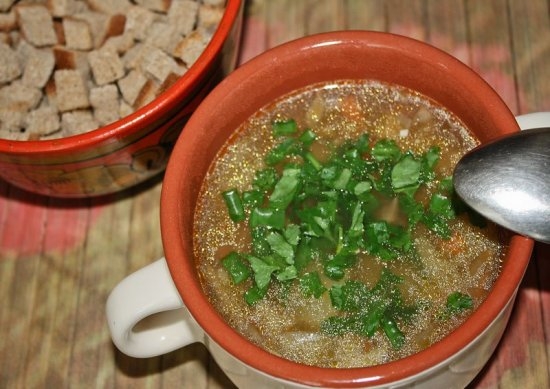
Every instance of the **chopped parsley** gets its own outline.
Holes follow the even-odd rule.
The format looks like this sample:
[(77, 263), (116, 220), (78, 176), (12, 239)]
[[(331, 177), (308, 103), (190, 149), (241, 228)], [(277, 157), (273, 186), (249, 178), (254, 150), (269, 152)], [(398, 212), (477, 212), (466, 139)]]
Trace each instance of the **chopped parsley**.
[[(434, 146), (421, 155), (401, 150), (394, 140), (383, 139), (371, 144), (367, 133), (353, 141), (340, 145), (326, 161), (319, 161), (310, 150), (317, 137), (312, 129), (300, 130), (293, 119), (274, 123), (272, 135), (280, 141), (265, 156), (265, 168), (256, 172), (251, 189), (240, 194), (234, 188), (222, 193), (229, 215), (235, 223), (247, 223), (250, 230), (251, 253), (230, 253), (221, 262), (235, 284), (249, 282), (244, 298), (251, 305), (264, 298), (273, 283), (287, 284), (296, 282), (305, 298), (319, 298), (327, 293), (337, 314), (326, 319), (320, 328), (325, 334), (336, 336), (351, 332), (370, 337), (379, 332), (384, 334), (394, 348), (400, 348), (404, 342), (403, 323), (408, 323), (419, 310), (417, 306), (405, 304), (399, 288), (402, 278), (384, 267), (376, 284), (371, 287), (346, 275), (358, 262), (361, 254), (369, 254), (378, 258), (383, 265), (415, 254), (412, 233), (419, 222), (443, 239), (450, 238), (449, 222), (457, 213), (450, 177), (443, 178), (433, 190), (427, 206), (416, 200), (415, 195), (422, 186), (429, 184), (436, 178), (434, 169), (439, 159), (440, 148)], [(456, 292), (450, 295), (443, 313), (447, 317), (472, 307), (471, 297)], [(377, 217), (377, 210), (383, 202), (394, 202), (406, 220), (406, 225)], [(319, 271), (311, 271), (311, 261), (317, 261)]]
[(459, 315), (473, 308), (473, 299), (468, 295), (457, 291), (450, 294), (447, 298), (446, 304), (444, 309), (440, 316), (440, 319), (445, 320), (453, 316)]

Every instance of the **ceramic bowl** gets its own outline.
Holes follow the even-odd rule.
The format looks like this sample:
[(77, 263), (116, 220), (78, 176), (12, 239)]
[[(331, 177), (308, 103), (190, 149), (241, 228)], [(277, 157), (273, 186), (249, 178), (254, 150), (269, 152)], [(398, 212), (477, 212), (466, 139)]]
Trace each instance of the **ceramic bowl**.
[[(529, 261), (533, 245), (533, 240), (511, 234), (501, 273), (484, 302), (462, 325), (449, 335), (421, 352), (393, 362), (371, 367), (345, 369), (313, 367), (293, 362), (272, 354), (251, 343), (230, 327), (215, 310), (203, 292), (195, 266), (193, 246), (193, 217), (199, 189), (212, 160), (233, 132), (258, 109), (292, 91), (315, 83), (346, 79), (372, 79), (401, 85), (418, 91), (432, 98), (458, 115), (482, 142), (519, 129), (515, 118), (496, 92), (474, 71), (450, 55), (427, 44), (408, 38), (386, 33), (357, 31), (327, 33), (301, 38), (272, 49), (242, 65), (216, 87), (193, 114), (177, 142), (170, 158), (164, 180), (161, 199), (161, 230), (166, 257), (124, 280), (112, 293), (107, 304), (107, 314), (113, 339), (123, 352), (140, 357), (161, 354), (197, 341), (204, 343), (222, 369), (238, 387), (282, 388), (327, 387), (425, 387), (463, 388), (479, 373), (495, 349), (507, 324), (517, 291)], [(131, 327), (142, 318), (167, 309), (182, 313), (148, 333), (135, 333)]]
[[(161, 225), (167, 263), (183, 302), (207, 336), (229, 355), (254, 371), (286, 382), (331, 387), (400, 384), (428, 384), (432, 387), (460, 387), (473, 379), (490, 357), (505, 328), (515, 296), (531, 254), (532, 240), (517, 236), (511, 238), (501, 274), (486, 300), (462, 326), (441, 341), (419, 353), (400, 360), (379, 366), (355, 369), (326, 369), (301, 365), (277, 357), (250, 343), (228, 326), (212, 307), (203, 293), (194, 267), (192, 241), (192, 221), (198, 190), (211, 161), (233, 131), (253, 113), (268, 103), (295, 89), (319, 82), (342, 79), (374, 79), (406, 86), (431, 97), (458, 115), (482, 142), (503, 134), (518, 131), (518, 126), (513, 115), (495, 91), (468, 67), (440, 50), (414, 40), (384, 33), (366, 32), (340, 32), (307, 37), (270, 50), (241, 67), (217, 87), (204, 101), (188, 123), (173, 152), (166, 173), (161, 202)], [(219, 361), (223, 368), (228, 359), (222, 356)], [(234, 380), (244, 383), (243, 378), (235, 375)]]
[(146, 180), (164, 170), (175, 141), (188, 117), (211, 89), (235, 67), (240, 37), (244, 4), (244, 0), (228, 0), (223, 17), (209, 44), (189, 70), (169, 88), (150, 103), (126, 117), (90, 132), (54, 140), (30, 141), (11, 141), (0, 138), (0, 177), (9, 183), (35, 193), (51, 196), (76, 198), (103, 195), (123, 190)]

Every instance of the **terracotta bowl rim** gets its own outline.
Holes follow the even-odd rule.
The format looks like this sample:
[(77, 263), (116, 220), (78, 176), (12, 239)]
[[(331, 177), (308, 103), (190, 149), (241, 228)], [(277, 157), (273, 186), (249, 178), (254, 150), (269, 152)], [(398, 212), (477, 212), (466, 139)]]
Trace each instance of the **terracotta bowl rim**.
[(194, 90), (203, 74), (208, 70), (216, 56), (220, 52), (225, 41), (229, 36), (235, 21), (238, 17), (243, 0), (227, 0), (224, 13), (218, 26), (206, 48), (184, 75), (177, 80), (172, 86), (162, 93), (151, 102), (135, 111), (131, 114), (114, 122), (85, 133), (51, 140), (8, 140), (0, 138), (0, 153), (28, 155), (37, 154), (41, 155), (68, 152), (73, 152), (93, 146), (110, 139), (122, 139), (140, 129), (145, 128), (160, 120), (166, 121), (171, 118), (163, 118), (165, 113), (175, 108), (180, 100), (186, 97), (185, 94)]
[[(178, 140), (169, 161), (161, 194), (161, 229), (166, 258), (174, 282), (191, 314), (211, 339), (221, 347), (252, 368), (280, 379), (307, 385), (340, 387), (345, 385), (353, 387), (384, 384), (412, 377), (440, 364), (457, 354), (486, 330), (514, 297), (525, 272), (533, 245), (533, 240), (515, 235), (511, 239), (507, 257), (514, 257), (507, 261), (489, 296), (467, 321), (450, 335), (423, 351), (405, 358), (378, 366), (346, 369), (313, 367), (300, 364), (278, 357), (250, 343), (223, 321), (202, 293), (195, 275), (183, 265), (185, 254), (181, 241), (180, 201), (178, 197), (185, 183), (180, 177), (189, 167), (183, 166), (185, 143), (201, 128), (200, 117), (207, 114), (217, 101), (224, 101), (223, 97), (228, 89), (246, 80), (258, 67), (269, 66), (270, 62), (279, 61), (287, 51), (296, 52), (337, 42), (354, 46), (358, 41), (368, 41), (371, 46), (409, 47), (434, 56), (452, 69), (459, 70), (488, 96), (494, 100), (494, 105), (507, 114), (508, 124), (515, 123), (514, 117), (500, 97), (477, 73), (449, 54), (424, 42), (391, 33), (366, 31), (338, 31), (312, 35), (282, 44), (261, 54), (239, 67), (210, 93), (189, 120)], [(517, 124), (511, 131), (519, 131)]]

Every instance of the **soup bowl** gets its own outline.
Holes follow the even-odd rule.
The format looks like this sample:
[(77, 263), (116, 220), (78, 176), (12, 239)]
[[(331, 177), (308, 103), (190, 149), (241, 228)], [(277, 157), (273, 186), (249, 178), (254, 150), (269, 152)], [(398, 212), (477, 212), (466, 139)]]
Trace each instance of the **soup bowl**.
[(295, 90), (315, 83), (346, 79), (371, 79), (404, 86), (423, 93), (453, 112), (482, 142), (519, 130), (516, 120), (501, 98), (480, 76), (455, 58), (436, 48), (413, 39), (386, 33), (362, 31), (345, 31), (308, 36), (271, 49), (238, 68), (212, 91), (190, 118), (177, 142), (169, 161), (161, 196), (161, 226), (165, 257), (124, 279), (111, 293), (106, 305), (108, 322), (114, 343), (123, 352), (134, 357), (146, 357), (171, 351), (193, 342), (203, 342), (224, 372), (239, 387), (411, 387), (417, 385), (431, 387), (463, 387), (477, 375), (492, 354), (506, 327), (517, 291), (530, 258), (534, 241), (510, 233), (501, 272), (486, 299), (459, 328), (423, 351), (396, 361), (370, 367), (337, 369), (317, 367), (296, 363), (272, 354), (250, 342), (229, 326), (212, 306), (203, 291), (195, 265), (193, 246), (193, 218), (201, 184), (213, 159), (233, 132), (250, 116), (268, 103)]
[(11, 184), (32, 192), (50, 196), (77, 198), (104, 195), (129, 188), (163, 172), (176, 139), (187, 119), (207, 93), (236, 66), (244, 5), (243, 0), (227, 0), (222, 18), (205, 49), (184, 74), (151, 102), (119, 120), (85, 133), (49, 140), (14, 140), (0, 139), (0, 177)]

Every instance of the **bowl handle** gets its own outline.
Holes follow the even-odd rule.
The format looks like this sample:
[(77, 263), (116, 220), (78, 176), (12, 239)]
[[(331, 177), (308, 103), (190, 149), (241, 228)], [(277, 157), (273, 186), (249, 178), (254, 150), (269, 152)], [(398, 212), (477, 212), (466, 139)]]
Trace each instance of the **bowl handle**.
[(542, 111), (540, 112), (535, 112), (516, 116), (516, 120), (522, 130), (540, 128), (546, 127), (550, 127), (550, 111)]
[(118, 349), (129, 356), (143, 358), (156, 356), (170, 352), (192, 343), (204, 340), (204, 333), (196, 323), (187, 310), (171, 278), (165, 258), (161, 258), (147, 266), (124, 278), (111, 292), (106, 302), (106, 315), (112, 339)]

